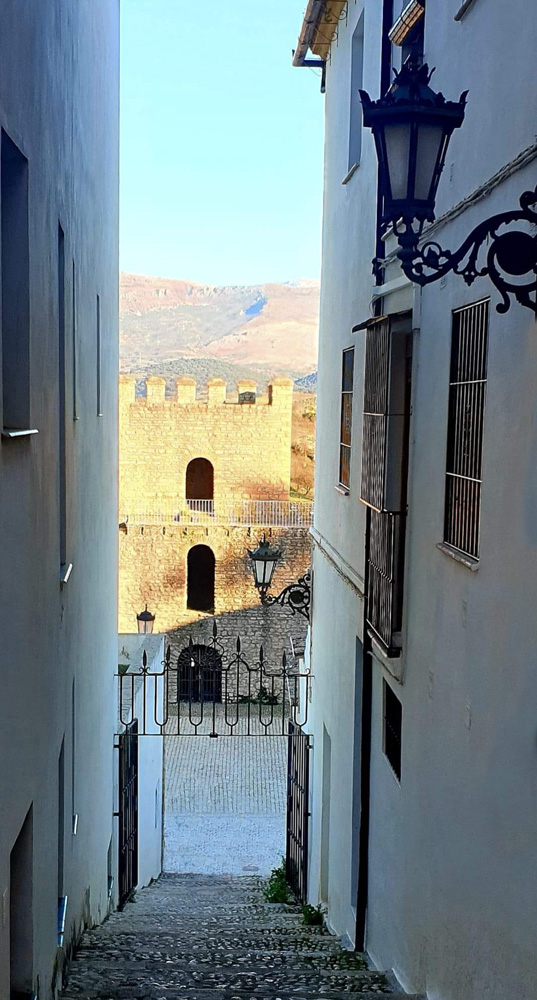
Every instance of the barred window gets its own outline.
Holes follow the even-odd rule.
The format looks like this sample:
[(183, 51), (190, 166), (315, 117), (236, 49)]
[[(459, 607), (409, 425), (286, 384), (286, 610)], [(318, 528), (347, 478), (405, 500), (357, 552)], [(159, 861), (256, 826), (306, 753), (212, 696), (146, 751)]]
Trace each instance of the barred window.
[(482, 479), (482, 451), (485, 398), (487, 375), (487, 358), (489, 302), (485, 300), (453, 312), (447, 446), (444, 542), (475, 559), (479, 558), (479, 535)]
[(339, 484), (346, 489), (350, 488), (351, 437), (352, 427), (352, 410), (354, 367), (354, 348), (343, 350), (342, 363), (342, 392), (340, 438)]

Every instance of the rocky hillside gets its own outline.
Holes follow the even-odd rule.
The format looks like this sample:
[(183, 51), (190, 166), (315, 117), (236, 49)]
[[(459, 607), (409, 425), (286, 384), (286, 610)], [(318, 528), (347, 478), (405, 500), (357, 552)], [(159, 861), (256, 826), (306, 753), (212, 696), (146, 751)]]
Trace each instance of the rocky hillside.
[(120, 287), (121, 366), (123, 370), (145, 370), (162, 362), (172, 362), (183, 358), (205, 360), (212, 359), (240, 366), (253, 366), (269, 374), (286, 372), (297, 377), (311, 372), (316, 365), (319, 289), (317, 281), (253, 286), (213, 287), (184, 281), (123, 274)]

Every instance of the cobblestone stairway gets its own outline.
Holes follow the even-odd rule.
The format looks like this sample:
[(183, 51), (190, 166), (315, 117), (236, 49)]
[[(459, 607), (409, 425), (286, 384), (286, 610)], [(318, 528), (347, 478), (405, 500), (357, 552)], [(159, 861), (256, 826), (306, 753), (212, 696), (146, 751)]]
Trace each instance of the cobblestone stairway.
[(260, 878), (165, 874), (155, 884), (137, 893), (136, 900), (99, 927), (85, 934), (81, 947), (71, 965), (64, 1000), (204, 1000), (314, 1000), (348, 1000), (353, 993), (366, 1000), (389, 993), (392, 1000), (402, 1000), (403, 994), (395, 993), (383, 974), (368, 970), (362, 957), (342, 949), (337, 940), (320, 927), (304, 926), (299, 906), (265, 903), (263, 896), (263, 882)]

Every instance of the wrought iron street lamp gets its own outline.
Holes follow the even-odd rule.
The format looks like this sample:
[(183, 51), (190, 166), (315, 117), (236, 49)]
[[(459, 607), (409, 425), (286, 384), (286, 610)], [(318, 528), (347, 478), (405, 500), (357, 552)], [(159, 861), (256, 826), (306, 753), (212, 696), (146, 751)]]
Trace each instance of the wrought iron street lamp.
[(148, 607), (146, 603), (145, 610), (141, 612), (137, 615), (138, 631), (140, 633), (152, 633), (155, 619), (155, 615), (148, 611)]
[(309, 621), (309, 610), (311, 602), (311, 574), (310, 570), (295, 583), (290, 584), (277, 596), (268, 595), (268, 590), (271, 584), (276, 565), (282, 554), (280, 550), (271, 549), (265, 534), (254, 551), (248, 550), (248, 554), (251, 561), (255, 585), (259, 592), (262, 605), (269, 606), (276, 604), (289, 607), (293, 614), (299, 613)]
[[(521, 304), (537, 312), (537, 238), (529, 228), (537, 224), (537, 189), (522, 193), (519, 209), (493, 216), (476, 227), (456, 252), (444, 250), (436, 241), (428, 241), (420, 246), (424, 223), (433, 222), (437, 189), (452, 133), (464, 120), (467, 91), (463, 93), (458, 102), (448, 101), (429, 86), (431, 76), (428, 67), (411, 58), (396, 75), (394, 83), (380, 100), (372, 101), (366, 92), (361, 91), (364, 126), (372, 128), (379, 165), (379, 192), (382, 208), (382, 221), (386, 226), (391, 224), (400, 246), (398, 255), (404, 272), (411, 281), (423, 286), (439, 279), (451, 271), (462, 276), (469, 286), (478, 278), (488, 274), (503, 299), (496, 307), (499, 313), (508, 312), (512, 295)], [(523, 228), (505, 229), (514, 223), (523, 223)]]

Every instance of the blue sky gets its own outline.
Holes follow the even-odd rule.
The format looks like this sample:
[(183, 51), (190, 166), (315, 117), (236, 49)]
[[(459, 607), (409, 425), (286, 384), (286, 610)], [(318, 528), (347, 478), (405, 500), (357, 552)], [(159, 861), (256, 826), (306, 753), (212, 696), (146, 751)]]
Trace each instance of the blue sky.
[(212, 284), (251, 284), (319, 277), (320, 245), (324, 98), (319, 91), (318, 71), (291, 68), (291, 49), (295, 47), (307, 0), (122, 0), (122, 96), (121, 253), (123, 270), (158, 276), (182, 278)]

